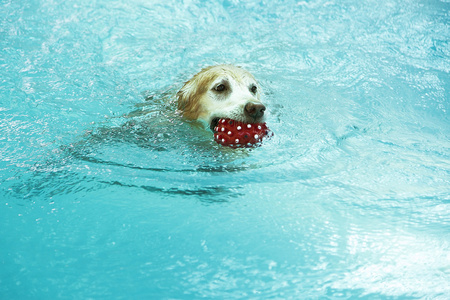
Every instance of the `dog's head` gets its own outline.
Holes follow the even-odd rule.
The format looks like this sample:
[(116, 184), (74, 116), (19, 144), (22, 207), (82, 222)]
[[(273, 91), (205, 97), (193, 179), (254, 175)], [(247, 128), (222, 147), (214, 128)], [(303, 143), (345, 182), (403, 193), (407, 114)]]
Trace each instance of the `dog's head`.
[(220, 118), (228, 118), (247, 123), (262, 123), (264, 118), (265, 106), (261, 103), (259, 95), (259, 87), (254, 77), (247, 71), (241, 68), (230, 65), (219, 65), (206, 68), (202, 70), (186, 83), (177, 94), (178, 104), (178, 108), (182, 113), (185, 118), (193, 120), (197, 119), (207, 122), (212, 129)]

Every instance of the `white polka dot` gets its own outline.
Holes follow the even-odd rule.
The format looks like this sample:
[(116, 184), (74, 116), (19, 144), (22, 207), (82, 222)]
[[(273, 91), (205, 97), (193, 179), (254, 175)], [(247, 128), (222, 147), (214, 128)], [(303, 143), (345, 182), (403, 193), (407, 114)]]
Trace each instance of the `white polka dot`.
[(225, 141), (225, 139), (220, 140), (222, 141), (223, 144)]
[(237, 126), (237, 130), (241, 130), (241, 126)]
[(225, 119), (222, 119), (222, 123), (225, 123)]
[(259, 136), (256, 134), (254, 136), (255, 139), (258, 139)]
[(247, 128), (251, 128), (251, 124), (249, 124), (248, 123)]
[(235, 142), (237, 145), (239, 143), (239, 139), (236, 139)]
[(222, 127), (221, 130), (223, 133), (225, 130), (225, 128)]
[(228, 135), (231, 135), (233, 133), (230, 131), (228, 131)]
[(260, 124), (258, 127), (259, 131), (261, 128)]

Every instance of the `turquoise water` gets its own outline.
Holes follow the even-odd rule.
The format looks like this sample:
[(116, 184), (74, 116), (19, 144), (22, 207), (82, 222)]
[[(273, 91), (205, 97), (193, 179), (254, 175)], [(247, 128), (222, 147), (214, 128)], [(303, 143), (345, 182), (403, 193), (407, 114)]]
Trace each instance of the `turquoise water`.
[[(358, 1), (354, 0), (278, 1), (142, 1), (117, 1), (1, 0), (0, 13), (0, 299), (349, 299), (450, 299), (450, 92), (450, 1)], [(215, 143), (211, 133), (181, 119), (174, 111), (173, 96), (186, 80), (204, 66), (229, 62), (245, 67), (259, 80), (267, 108), (267, 123), (275, 135), (253, 150), (228, 150)]]

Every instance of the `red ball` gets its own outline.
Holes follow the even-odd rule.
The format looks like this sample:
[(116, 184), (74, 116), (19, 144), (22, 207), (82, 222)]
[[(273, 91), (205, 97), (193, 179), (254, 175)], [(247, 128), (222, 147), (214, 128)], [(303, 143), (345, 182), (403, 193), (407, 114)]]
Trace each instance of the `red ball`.
[(266, 124), (267, 123), (245, 123), (238, 121), (230, 119), (220, 119), (217, 125), (214, 129), (214, 140), (218, 143), (222, 145), (227, 146), (234, 148), (250, 147), (254, 146), (262, 141), (263, 137), (268, 136), (270, 132)]

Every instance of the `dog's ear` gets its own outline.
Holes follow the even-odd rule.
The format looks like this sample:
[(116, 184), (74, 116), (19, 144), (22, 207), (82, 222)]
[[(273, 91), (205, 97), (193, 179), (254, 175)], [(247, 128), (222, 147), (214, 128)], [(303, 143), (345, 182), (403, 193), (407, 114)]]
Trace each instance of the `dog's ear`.
[(186, 119), (196, 119), (199, 114), (199, 99), (196, 86), (192, 83), (192, 79), (191, 81), (186, 82), (184, 86), (177, 92), (177, 99), (178, 109)]
[(198, 74), (197, 74), (191, 79), (185, 83), (183, 87), (179, 90), (177, 94), (178, 110), (182, 113), (185, 118), (190, 119), (197, 119), (202, 111), (202, 103), (201, 98), (206, 94), (208, 87), (208, 76), (204, 76), (204, 69)]

